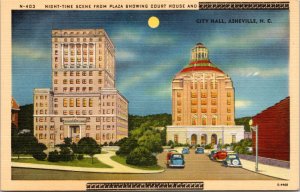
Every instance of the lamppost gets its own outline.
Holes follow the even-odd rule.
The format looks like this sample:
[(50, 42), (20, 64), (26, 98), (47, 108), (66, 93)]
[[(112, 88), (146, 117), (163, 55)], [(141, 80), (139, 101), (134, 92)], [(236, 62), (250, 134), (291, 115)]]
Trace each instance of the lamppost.
[(253, 121), (252, 118), (249, 122), (250, 128), (254, 131), (256, 132), (256, 146), (255, 144), (256, 148), (256, 160), (255, 171), (258, 172), (258, 125), (252, 126), (253, 125)]

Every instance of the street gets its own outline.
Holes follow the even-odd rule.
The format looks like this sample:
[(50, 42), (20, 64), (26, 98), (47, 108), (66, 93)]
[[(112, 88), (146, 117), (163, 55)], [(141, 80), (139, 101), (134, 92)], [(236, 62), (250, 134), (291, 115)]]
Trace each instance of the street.
[(147, 174), (133, 174), (95, 173), (77, 172), (67, 171), (45, 170), (38, 169), (16, 168), (12, 168), (12, 179), (17, 180), (97, 180), (165, 180), (271, 180), (276, 178), (271, 177), (259, 174), (240, 168), (227, 168), (222, 166), (220, 162), (215, 162), (210, 160), (206, 154), (195, 154), (193, 149), (190, 154), (185, 155), (186, 164), (185, 168), (166, 168), (165, 161), (166, 163), (166, 151), (158, 155), (158, 163), (166, 169), (163, 173)]

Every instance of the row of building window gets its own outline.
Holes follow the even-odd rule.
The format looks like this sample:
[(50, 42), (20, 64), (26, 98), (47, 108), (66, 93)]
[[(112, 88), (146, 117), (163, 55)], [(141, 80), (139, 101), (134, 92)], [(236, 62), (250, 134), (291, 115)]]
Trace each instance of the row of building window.
[[(207, 143), (207, 136), (206, 134), (202, 134), (201, 137), (201, 144), (202, 144), (206, 145)], [(179, 142), (179, 137), (176, 133), (174, 136), (174, 142), (177, 143)], [(232, 143), (236, 143), (236, 135), (232, 135)], [(215, 138), (213, 138), (214, 137), (216, 137), (216, 134), (214, 134), (213, 133), (212, 138), (212, 140), (215, 140)], [(222, 139), (221, 140), (220, 138), (219, 143), (222, 143)], [(213, 141), (213, 143), (214, 142), (216, 141)]]
[[(218, 82), (211, 82), (210, 85), (210, 89), (218, 89)], [(200, 89), (208, 89), (208, 83), (206, 82), (202, 83), (204, 82), (200, 82)], [(198, 89), (198, 84), (196, 83), (191, 83), (190, 85), (190, 89)]]
[[(95, 115), (95, 112), (92, 110), (86, 111), (88, 110), (63, 110), (63, 115)], [(113, 109), (102, 109), (102, 111), (100, 110), (99, 109), (98, 114), (114, 114), (115, 112), (115, 110)], [(56, 110), (54, 110), (54, 115), (58, 115), (58, 111)], [(119, 115), (120, 113), (118, 110), (117, 114)], [(54, 106), (57, 107), (57, 105)]]
[(48, 102), (43, 102), (39, 103), (35, 103), (35, 106), (38, 107), (48, 107)]
[(46, 96), (42, 95), (38, 96), (38, 95), (35, 97), (38, 101), (38, 99), (43, 100), (47, 100), (49, 98)]
[[(86, 75), (90, 76), (93, 76), (93, 71), (75, 71), (77, 72), (73, 71), (65, 71), (64, 73), (63, 71), (63, 76), (76, 76), (74, 75), (79, 76), (88, 76)], [(53, 74), (55, 77), (58, 76), (58, 72), (56, 70)], [(102, 76), (102, 71), (98, 71), (98, 76)]]
[[(201, 98), (206, 98), (208, 97), (208, 93), (206, 92), (201, 92)], [(191, 92), (191, 98), (197, 98), (198, 96), (197, 92)], [(211, 93), (211, 98), (217, 98), (217, 92), (213, 91)], [(177, 97), (181, 97), (181, 92), (177, 92)], [(227, 92), (227, 97), (231, 97), (231, 92)]]
[[(94, 88), (92, 87), (63, 87), (63, 92), (76, 92), (74, 91), (79, 92), (94, 92)], [(54, 90), (55, 92), (58, 91), (58, 87), (54, 87)], [(98, 87), (99, 92), (101, 89), (101, 87)]]
[[(201, 125), (207, 125), (207, 117), (205, 116), (204, 115), (201, 119)], [(212, 125), (216, 125), (217, 123), (217, 117), (212, 117), (211, 122)], [(197, 120), (196, 118), (192, 118), (192, 125), (196, 125), (197, 124)], [(231, 121), (231, 115), (227, 115), (227, 121)], [(181, 119), (182, 121), (181, 116), (177, 116), (177, 121), (181, 121)]]
[[(113, 140), (114, 138), (114, 133), (110, 133), (104, 134), (103, 132), (102, 136), (102, 140)], [(43, 134), (42, 133), (34, 135), (40, 139), (48, 139), (47, 136), (47, 134)], [(50, 140), (55, 140), (55, 134), (50, 134)], [(100, 140), (100, 133), (96, 133), (96, 140)], [(65, 134), (60, 134), (60, 140), (63, 140), (65, 138), (64, 135)], [(85, 136), (87, 137), (90, 137), (90, 134), (88, 133), (87, 132)]]
[[(63, 41), (66, 42), (74, 42), (76, 39), (77, 42), (81, 42), (81, 38), (64, 38)], [(86, 38), (82, 38), (83, 43), (84, 42), (89, 42), (87, 41), (92, 42), (99, 40), (100, 39)], [(54, 42), (58, 42), (58, 38), (54, 38)]]
[[(196, 108), (191, 108), (191, 113), (197, 113), (198, 111), (198, 109)], [(201, 113), (207, 113), (207, 108), (201, 108)], [(217, 108), (211, 108), (211, 113), (217, 113)], [(177, 108), (177, 113), (181, 113), (182, 111), (182, 109), (181, 108)], [(227, 108), (227, 113), (231, 113), (231, 108)]]

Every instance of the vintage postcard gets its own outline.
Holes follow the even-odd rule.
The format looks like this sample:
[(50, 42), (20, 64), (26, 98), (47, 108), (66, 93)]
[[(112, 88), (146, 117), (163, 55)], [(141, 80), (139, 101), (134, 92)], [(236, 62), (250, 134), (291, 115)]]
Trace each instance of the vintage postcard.
[(216, 190), (299, 190), (299, 5), (296, 0), (276, 1), (204, 1), (194, 0), (184, 1), (158, 0), (148, 1), (97, 1), (19, 0), (13, 1), (1, 0), (1, 190), (8, 191), (93, 191), (172, 190), (183, 191)]

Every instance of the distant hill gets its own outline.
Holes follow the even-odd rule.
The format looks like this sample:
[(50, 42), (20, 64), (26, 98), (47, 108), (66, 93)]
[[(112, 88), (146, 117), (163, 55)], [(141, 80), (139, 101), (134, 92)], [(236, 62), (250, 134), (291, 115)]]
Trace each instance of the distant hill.
[[(143, 124), (149, 124), (155, 127), (164, 127), (172, 124), (172, 115), (170, 114), (165, 113), (161, 114), (155, 114), (143, 116), (137, 115), (133, 115), (129, 114), (128, 125), (129, 131), (139, 127)], [(27, 104), (29, 105), (20, 106), (19, 119), (19, 128), (20, 130), (25, 129), (29, 129), (33, 134), (33, 104)], [(236, 126), (237, 125), (244, 125), (245, 129), (245, 131), (250, 131), (250, 128), (248, 123), (251, 118), (252, 117), (241, 117), (243, 118), (239, 118), (235, 119)]]

